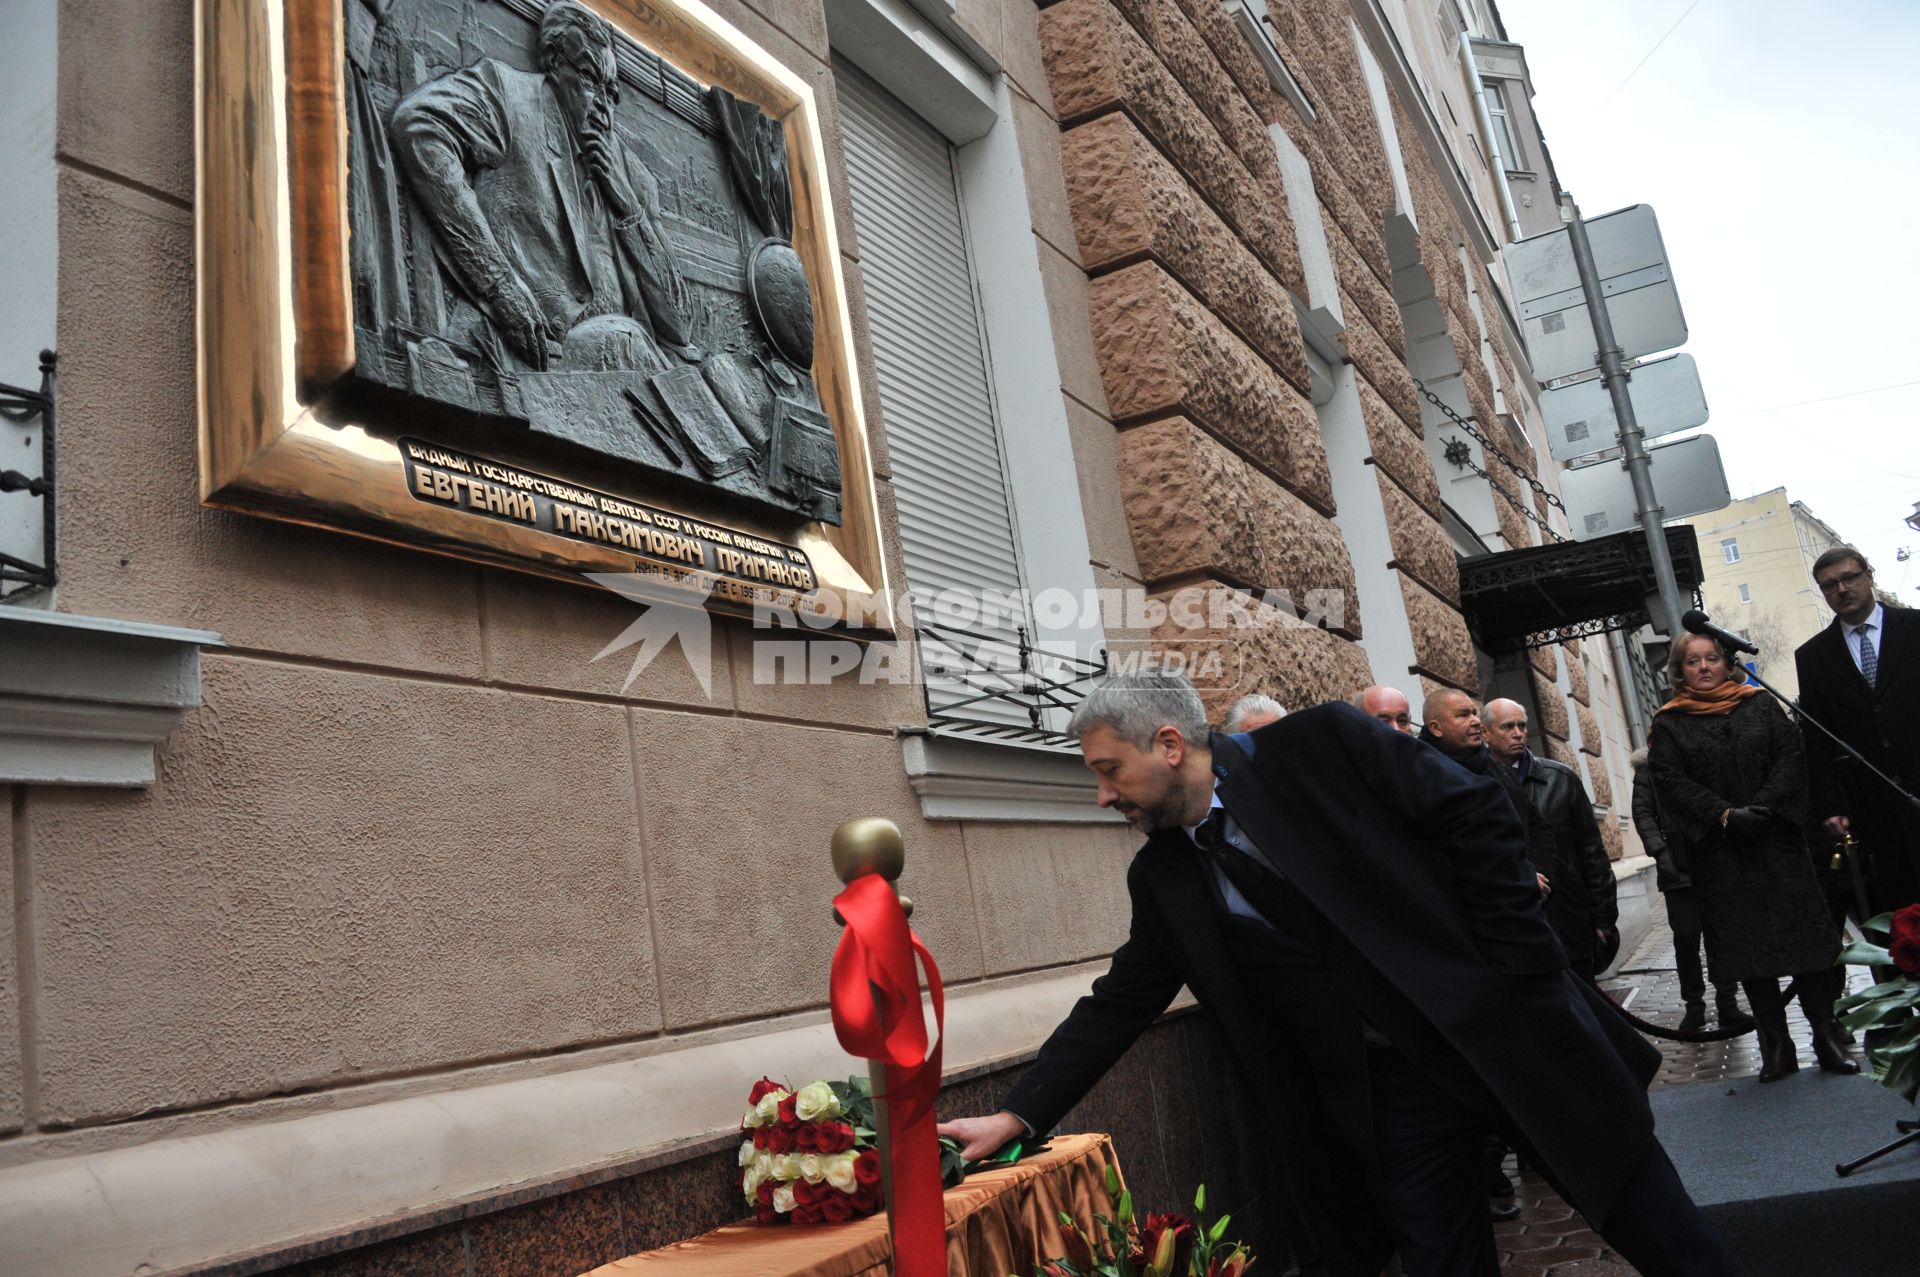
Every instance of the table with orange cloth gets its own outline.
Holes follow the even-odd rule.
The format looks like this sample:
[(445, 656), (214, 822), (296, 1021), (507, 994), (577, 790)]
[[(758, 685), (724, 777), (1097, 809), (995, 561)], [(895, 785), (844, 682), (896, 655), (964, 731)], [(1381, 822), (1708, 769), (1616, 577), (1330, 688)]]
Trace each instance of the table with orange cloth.
[[(1042, 1260), (1067, 1253), (1058, 1214), (1064, 1212), (1092, 1232), (1094, 1212), (1111, 1215), (1105, 1168), (1118, 1165), (1109, 1137), (1101, 1134), (1057, 1135), (1044, 1151), (1011, 1166), (978, 1172), (944, 1194), (948, 1277), (1033, 1277)], [(592, 1270), (588, 1277), (876, 1277), (889, 1273), (892, 1247), (883, 1214), (835, 1225), (762, 1225), (749, 1221), (727, 1225), (689, 1241), (621, 1259)]]

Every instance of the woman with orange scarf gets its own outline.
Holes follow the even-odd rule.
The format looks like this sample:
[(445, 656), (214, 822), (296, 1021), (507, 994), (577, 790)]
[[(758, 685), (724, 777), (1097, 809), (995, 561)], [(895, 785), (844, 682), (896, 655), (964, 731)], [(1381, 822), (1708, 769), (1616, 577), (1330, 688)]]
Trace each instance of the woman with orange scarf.
[(1808, 815), (1807, 773), (1801, 737), (1780, 707), (1760, 691), (1711, 637), (1684, 635), (1670, 657), (1667, 676), (1675, 696), (1656, 715), (1648, 759), (1664, 828), (1683, 848), (1699, 897), (1710, 970), (1715, 983), (1737, 979), (1747, 988), (1763, 1060), (1759, 1081), (1772, 1082), (1799, 1068), (1796, 1049), (1788, 1031), (1780, 977), (1791, 974), (1812, 1032), (1812, 1048), (1822, 1070), (1858, 1073), (1834, 1015), (1833, 1004), (1842, 991), (1841, 970), (1833, 965), (1840, 946), (1814, 873), (1803, 831)]

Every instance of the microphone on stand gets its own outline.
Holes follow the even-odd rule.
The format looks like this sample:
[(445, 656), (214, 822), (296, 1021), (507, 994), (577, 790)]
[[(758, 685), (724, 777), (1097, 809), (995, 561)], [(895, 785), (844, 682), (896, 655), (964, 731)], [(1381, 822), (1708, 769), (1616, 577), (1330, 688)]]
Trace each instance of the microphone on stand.
[(1758, 654), (1759, 648), (1744, 637), (1713, 624), (1707, 615), (1698, 609), (1688, 609), (1681, 618), (1682, 627), (1692, 634), (1712, 637), (1731, 651)]

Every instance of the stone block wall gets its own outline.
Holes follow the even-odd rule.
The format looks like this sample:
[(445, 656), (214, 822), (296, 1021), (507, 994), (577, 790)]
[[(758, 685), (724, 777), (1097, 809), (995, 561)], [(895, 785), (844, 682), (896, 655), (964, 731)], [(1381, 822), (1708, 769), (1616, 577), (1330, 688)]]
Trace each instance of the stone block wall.
[[(1289, 625), (1242, 637), (1231, 679), (1208, 695), (1223, 705), (1242, 690), (1268, 690), (1289, 704), (1345, 696), (1370, 680), (1425, 676), (1472, 689), (1477, 683), (1470, 640), (1460, 613), (1457, 564), (1442, 525), (1439, 490), (1428, 458), (1383, 229), (1393, 184), (1344, 6), (1328, 0), (1274, 7), (1273, 35), (1317, 109), (1308, 122), (1275, 92), (1242, 34), (1211, 0), (1059, 0), (1040, 9), (1041, 48), (1061, 132), (1062, 169), (1089, 295), (1089, 315), (1109, 416), (1121, 439), (1115, 457), (1141, 584), (1148, 587), (1284, 591), (1296, 605), (1309, 590), (1352, 590), (1355, 570), (1392, 573), (1411, 624), (1417, 659), (1409, 670), (1373, 669), (1362, 652), (1342, 652), (1366, 631), (1356, 605), (1313, 639)], [(1305, 349), (1285, 290), (1303, 295), (1299, 252), (1267, 129), (1277, 124), (1309, 160), (1346, 318), (1343, 344), (1353, 366), (1392, 553), (1383, 563), (1355, 564), (1338, 527), (1319, 421), (1309, 402)], [(1433, 258), (1458, 285), (1457, 249), (1436, 221)], [(1225, 642), (1227, 635), (1161, 628), (1159, 643)]]

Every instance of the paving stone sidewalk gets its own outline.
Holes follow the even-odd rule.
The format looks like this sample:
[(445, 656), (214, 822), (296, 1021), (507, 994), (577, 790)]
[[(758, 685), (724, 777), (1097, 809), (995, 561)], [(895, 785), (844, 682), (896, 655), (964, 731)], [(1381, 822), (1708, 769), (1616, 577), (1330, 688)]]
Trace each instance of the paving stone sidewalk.
[[(1494, 1225), (1502, 1251), (1503, 1277), (1633, 1277), (1638, 1271), (1608, 1250), (1596, 1234), (1533, 1172), (1516, 1172), (1511, 1155), (1506, 1168), (1519, 1185), (1520, 1218)], [(1676, 1026), (1684, 1010), (1675, 967), (1672, 934), (1666, 922), (1663, 898), (1656, 908), (1656, 923), (1615, 975), (1600, 982), (1636, 1016), (1656, 1024)], [(1652, 1038), (1664, 1057), (1653, 1087), (1756, 1075), (1760, 1067), (1757, 1043), (1752, 1033), (1727, 1040), (1707, 1043), (1684, 1043)], [(1796, 1002), (1789, 1009), (1789, 1026), (1805, 1065), (1810, 1067), (1807, 1024)], [(1865, 970), (1854, 971), (1849, 987), (1864, 987)], [(1744, 992), (1740, 1006), (1747, 1008)]]

